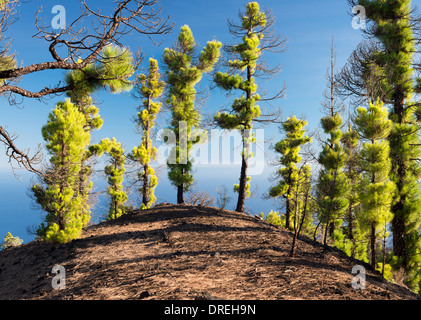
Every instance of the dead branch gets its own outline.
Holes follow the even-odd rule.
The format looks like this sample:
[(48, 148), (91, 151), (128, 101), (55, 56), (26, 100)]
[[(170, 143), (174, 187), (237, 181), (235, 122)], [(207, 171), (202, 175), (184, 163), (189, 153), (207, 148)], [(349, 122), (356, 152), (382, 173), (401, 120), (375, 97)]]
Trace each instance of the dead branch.
[(17, 137), (16, 135), (11, 136), (1, 125), (0, 128), (0, 142), (4, 144), (6, 149), (6, 155), (9, 159), (9, 163), (11, 164), (12, 168), (23, 168), (30, 172), (34, 173), (42, 177), (43, 173), (34, 167), (38, 165), (42, 162), (43, 156), (39, 145), (37, 150), (33, 156), (29, 156), (30, 150), (19, 150), (14, 143)]

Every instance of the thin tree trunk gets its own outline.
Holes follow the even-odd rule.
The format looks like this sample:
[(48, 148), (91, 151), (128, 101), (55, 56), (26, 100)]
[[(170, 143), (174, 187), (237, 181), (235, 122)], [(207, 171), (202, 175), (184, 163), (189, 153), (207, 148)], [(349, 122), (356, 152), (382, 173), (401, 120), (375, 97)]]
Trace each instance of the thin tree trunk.
[(239, 192), (238, 200), (236, 210), (238, 212), (244, 212), (245, 202), (245, 191), (247, 183), (247, 172), (248, 162), (243, 155), (242, 163), (240, 179)]
[[(117, 200), (114, 200), (114, 211), (115, 209), (114, 213), (116, 218), (117, 218), (118, 208), (118, 204)], [(114, 160), (114, 169), (117, 170), (118, 168), (118, 164), (116, 160)], [(117, 192), (117, 186), (115, 186), (114, 189), (115, 192)]]
[(354, 227), (353, 206), (353, 203), (351, 199), (350, 202), (348, 209), (348, 235), (349, 239), (352, 243), (351, 256), (353, 258), (355, 258), (355, 246)]
[(177, 204), (184, 204), (184, 186), (182, 185), (177, 187)]
[(376, 269), (377, 259), (376, 244), (377, 240), (376, 235), (376, 229), (374, 224), (373, 222), (371, 229), (371, 264), (374, 269)]
[(299, 183), (297, 182), (296, 192), (295, 203), (295, 207), (294, 226), (294, 235), (293, 242), (290, 254), (290, 257), (294, 257), (295, 256), (297, 237), (298, 239), (298, 205), (299, 207), (298, 199), (299, 187)]
[[(148, 207), (148, 179), (149, 163), (145, 163), (144, 166), (143, 186), (142, 195), (142, 204), (143, 202), (144, 207)], [(150, 129), (149, 130), (150, 125), (149, 120), (150, 122), (150, 118), (148, 116), (148, 121), (146, 122), (144, 130), (145, 140), (145, 148), (149, 154), (149, 158), (152, 155), (149, 153), (150, 131), (149, 133)], [(148, 100), (147, 109), (149, 115), (151, 111), (151, 95), (149, 95)]]
[[(177, 186), (177, 204), (184, 204), (184, 184)], [(184, 175), (184, 170), (185, 169), (181, 168), (181, 174)]]
[(384, 235), (383, 240), (383, 257), (382, 274), (383, 279), (384, 277), (385, 272), (386, 256), (386, 251), (387, 229), (387, 223), (385, 223)]
[(288, 185), (289, 185), (287, 192), (286, 199), (286, 215), (285, 213), (286, 223), (285, 227), (287, 230), (291, 230), (291, 224), (290, 220), (291, 214), (291, 204), (290, 195), (292, 190), (291, 189), (291, 181), (292, 169), (290, 169), (289, 172), (288, 181), (289, 181)]
[(143, 178), (142, 196), (142, 202), (145, 207), (147, 207), (148, 203), (148, 172), (149, 164), (145, 164), (144, 167), (144, 173), (145, 171)]
[(317, 231), (320, 226), (322, 223), (322, 221), (320, 220), (315, 229), (313, 235), (313, 240), (316, 241), (317, 239)]
[[(243, 130), (244, 130), (242, 135), (243, 141), (243, 146), (242, 163), (240, 179), (238, 200), (236, 210), (238, 212), (244, 212), (245, 202), (245, 193), (247, 182), (247, 175), (248, 161), (249, 151), (248, 144), (245, 140), (245, 135), (249, 129), (246, 125)], [(249, 65), (247, 68), (247, 80), (251, 83), (252, 74), (251, 73), (251, 69)], [(251, 98), (251, 91), (247, 89), (246, 96), (248, 102)], [(249, 31), (250, 34), (252, 32), (252, 28)]]
[(290, 253), (290, 257), (294, 257), (295, 255), (296, 248), (296, 244), (298, 236), (298, 232), (299, 231), (295, 230), (293, 240), (292, 247)]
[(331, 199), (329, 207), (327, 219), (325, 228), (324, 241), (323, 246), (324, 244), (324, 251), (328, 250), (327, 249), (327, 239), (328, 229), (330, 221), (332, 208), (334, 192), (335, 187), (336, 187), (337, 169), (335, 169), (334, 174), (334, 178), (331, 193)]
[(307, 215), (307, 209), (308, 201), (310, 190), (311, 189), (308, 189), (306, 195), (304, 204), (303, 213), (301, 221), (298, 232), (298, 235), (300, 235), (305, 219)]

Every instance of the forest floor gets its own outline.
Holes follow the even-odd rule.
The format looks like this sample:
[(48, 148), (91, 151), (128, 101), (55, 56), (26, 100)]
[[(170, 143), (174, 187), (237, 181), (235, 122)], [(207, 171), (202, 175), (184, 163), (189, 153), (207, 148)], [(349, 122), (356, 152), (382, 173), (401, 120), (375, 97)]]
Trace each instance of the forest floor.
[[(411, 300), (420, 298), (405, 287), (382, 280), (379, 274), (362, 262), (350, 258), (334, 247), (324, 254), (322, 245), (303, 237), (298, 240), (296, 258), (289, 257), (293, 234), (254, 217), (216, 208), (196, 206), (161, 204), (150, 210), (131, 213), (116, 220), (104, 222), (85, 229), (80, 239), (58, 246), (36, 241), (0, 252), (0, 300), (31, 299), (37, 300), (50, 299), (116, 300), (127, 299), (186, 300), (290, 300), (297, 299), (320, 300)], [(360, 264), (367, 270), (366, 289), (354, 290), (351, 284), (353, 279), (352, 268)], [(52, 289), (55, 275), (51, 270), (57, 264), (66, 269), (66, 289), (57, 290)]]

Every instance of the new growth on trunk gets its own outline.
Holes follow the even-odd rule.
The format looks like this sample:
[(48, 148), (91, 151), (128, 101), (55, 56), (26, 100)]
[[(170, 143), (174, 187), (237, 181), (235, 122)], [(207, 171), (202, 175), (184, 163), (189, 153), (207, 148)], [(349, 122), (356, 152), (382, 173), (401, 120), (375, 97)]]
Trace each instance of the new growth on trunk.
[[(251, 2), (246, 5), (245, 13), (239, 14), (242, 20), (240, 25), (229, 23), (230, 33), (242, 40), (239, 44), (225, 47), (225, 51), (233, 58), (224, 64), (230, 70), (225, 73), (218, 71), (214, 77), (215, 86), (227, 91), (239, 90), (243, 95), (235, 100), (229, 112), (217, 113), (214, 117), (215, 123), (223, 129), (234, 130), (239, 130), (242, 137), (242, 147), (241, 151), (242, 161), (239, 184), (234, 186), (234, 191), (238, 193), (236, 212), (244, 212), (245, 199), (250, 196), (250, 182), (251, 178), (247, 176), (248, 164), (249, 159), (253, 156), (250, 144), (256, 141), (253, 131), (253, 121), (261, 121), (276, 122), (277, 114), (263, 115), (260, 106), (256, 104), (261, 101), (261, 97), (257, 92), (258, 87), (255, 79), (260, 76), (270, 76), (277, 73), (276, 68), (269, 70), (259, 61), (264, 51), (278, 52), (284, 49), (284, 41), (278, 35), (274, 35), (273, 30), (274, 21), (271, 16), (270, 11), (262, 12), (257, 2)], [(283, 92), (283, 88), (275, 97), (280, 97)]]
[(221, 43), (215, 40), (208, 42), (198, 56), (196, 50), (197, 46), (191, 30), (187, 25), (182, 27), (176, 43), (173, 48), (166, 48), (164, 54), (164, 63), (166, 67), (166, 82), (168, 85), (168, 94), (166, 102), (172, 113), (172, 117), (170, 129), (175, 133), (175, 145), (172, 150), (169, 159), (176, 159), (174, 164), (171, 160), (167, 163), (169, 180), (177, 189), (177, 203), (180, 204), (184, 203), (184, 192), (188, 192), (194, 181), (192, 172), (193, 166), (193, 160), (191, 156), (191, 152), (194, 145), (203, 141), (203, 137), (194, 133), (194, 130), (199, 128), (201, 121), (201, 115), (195, 105), (196, 97), (197, 93), (195, 87), (202, 79), (204, 74), (212, 71), (220, 56)]
[(165, 87), (165, 82), (161, 80), (161, 76), (159, 72), (158, 62), (151, 58), (149, 61), (148, 75), (140, 75), (138, 79), (139, 83), (136, 87), (136, 97), (142, 99), (142, 104), (139, 108), (136, 121), (138, 127), (142, 133), (142, 140), (139, 146), (134, 148), (132, 152), (129, 156), (134, 161), (139, 162), (142, 168), (138, 175), (141, 185), (140, 191), (142, 200), (141, 209), (147, 209), (151, 207), (156, 200), (154, 191), (158, 183), (158, 180), (155, 171), (151, 165), (151, 161), (156, 160), (157, 150), (153, 145), (151, 137), (153, 128), (155, 127), (156, 118), (160, 111), (162, 103), (155, 101), (163, 94)]

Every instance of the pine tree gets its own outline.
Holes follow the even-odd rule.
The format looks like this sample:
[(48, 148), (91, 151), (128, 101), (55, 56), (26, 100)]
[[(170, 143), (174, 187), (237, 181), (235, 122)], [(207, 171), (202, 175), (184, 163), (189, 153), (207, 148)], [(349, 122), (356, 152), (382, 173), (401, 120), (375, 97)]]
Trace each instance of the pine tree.
[(294, 224), (294, 228), (297, 232), (297, 236), (303, 234), (309, 236), (313, 234), (315, 227), (313, 223), (313, 213), (315, 210), (315, 204), (313, 200), (312, 190), (313, 186), (312, 175), (312, 169), (310, 165), (303, 165), (299, 172), (298, 197), (297, 195), (296, 200), (293, 204), (298, 206), (298, 215), (294, 215), (294, 220), (298, 221)]
[(84, 209), (84, 199), (78, 192), (79, 176), (86, 149), (90, 142), (90, 134), (85, 129), (87, 124), (85, 116), (79, 112), (78, 107), (68, 99), (64, 102), (59, 102), (51, 114), (47, 123), (42, 129), (43, 138), (47, 142), (46, 147), (48, 152), (51, 156), (49, 167), (43, 178), (43, 183), (45, 187), (38, 185), (33, 186), (32, 191), (37, 202), (46, 213), (44, 221), (37, 230), (37, 235), (46, 240), (56, 243), (64, 243), (77, 238), (80, 234), (82, 229), (89, 221), (90, 217)]
[(214, 40), (208, 43), (197, 57), (196, 50), (197, 46), (191, 30), (186, 24), (181, 29), (177, 42), (172, 49), (166, 48), (164, 54), (164, 62), (166, 66), (166, 82), (169, 88), (169, 93), (167, 102), (172, 112), (171, 128), (175, 134), (176, 138), (175, 146), (172, 151), (175, 155), (176, 163), (167, 163), (168, 169), (168, 176), (171, 182), (177, 189), (177, 204), (184, 203), (184, 192), (188, 191), (194, 181), (192, 172), (193, 162), (191, 158), (191, 152), (193, 145), (200, 142), (200, 138), (192, 137), (192, 128), (198, 128), (201, 122), (201, 115), (195, 106), (196, 94), (195, 86), (200, 82), (204, 74), (212, 71), (220, 56), (221, 43)]
[(324, 236), (324, 248), (327, 249), (327, 235), (334, 236), (336, 228), (342, 224), (342, 217), (349, 205), (348, 194), (349, 186), (349, 182), (344, 172), (344, 168), (346, 160), (346, 154), (340, 142), (343, 135), (341, 130), (343, 123), (341, 112), (344, 108), (343, 102), (338, 100), (336, 94), (338, 86), (335, 75), (335, 48), (333, 39), (332, 38), (330, 67), (327, 72), (328, 88), (324, 95), (326, 100), (323, 104), (323, 110), (326, 116), (321, 119), (321, 125), (324, 132), (328, 137), (324, 144), (318, 160), (321, 166), (321, 171), (318, 179), (316, 195), (319, 209), (318, 214), (319, 221), (325, 225)]
[(418, 182), (421, 177), (421, 168), (417, 160), (421, 155), (420, 140), (417, 133), (419, 129), (419, 104), (413, 104), (412, 95), (419, 87), (414, 87), (413, 74), (414, 54), (416, 50), (416, 39), (413, 32), (416, 27), (412, 20), (411, 0), (384, 1), (380, 0), (360, 0), (358, 1), (350, 1), (353, 5), (358, 4), (365, 7), (370, 26), (366, 31), (369, 36), (376, 44), (376, 50), (373, 55), (373, 63), (376, 77), (381, 76), (381, 88), (384, 96), (382, 100), (388, 103), (391, 109), (390, 118), (393, 122), (393, 127), (389, 138), (392, 163), (391, 176), (397, 188), (392, 206), (392, 211), (394, 215), (392, 223), (393, 239), (393, 251), (396, 257), (395, 268), (403, 267), (409, 276), (407, 283), (415, 292), (419, 290), (421, 279), (421, 237), (420, 233), (421, 221), (421, 193)]
[[(132, 58), (130, 52), (116, 47), (108, 46), (102, 51), (102, 59), (97, 65), (89, 65), (81, 70), (72, 71), (66, 75), (66, 82), (74, 88), (66, 94), (71, 98), (64, 103), (58, 104), (49, 122), (43, 131), (43, 137), (48, 144), (47, 149), (52, 156), (50, 160), (50, 167), (43, 173), (40, 184), (33, 187), (33, 192), (35, 200), (47, 214), (45, 221), (36, 232), (45, 239), (60, 243), (74, 240), (80, 233), (82, 228), (89, 222), (91, 216), (89, 198), (93, 184), (90, 180), (92, 170), (89, 160), (100, 153), (90, 151), (91, 132), (102, 127), (103, 121), (99, 115), (99, 109), (92, 104), (92, 94), (98, 90), (107, 88), (115, 93), (132, 88), (127, 78), (133, 73)], [(60, 209), (50, 204), (65, 201), (70, 202)], [(71, 137), (75, 141), (88, 141), (87, 145), (80, 143), (77, 147), (72, 144)], [(55, 122), (66, 120), (70, 122), (75, 118), (75, 124), (60, 123), (56, 125)], [(55, 154), (58, 148), (65, 150), (60, 154)], [(65, 155), (67, 151), (72, 152), (72, 157)], [(56, 163), (55, 157), (59, 157), (61, 164)], [(57, 179), (60, 179), (60, 188), (57, 189)], [(53, 223), (57, 215), (59, 223)], [(67, 220), (73, 223), (73, 225), (67, 225)], [(51, 141), (51, 136), (58, 137)], [(55, 119), (59, 115), (59, 119)]]
[(125, 162), (126, 160), (125, 151), (114, 137), (111, 141), (107, 139), (100, 143), (105, 145), (105, 149), (109, 159), (108, 162), (110, 164), (105, 167), (105, 173), (108, 177), (108, 193), (111, 199), (108, 219), (111, 220), (116, 219), (126, 213), (125, 203), (128, 199), (127, 193), (124, 191), (123, 184), (125, 169)]
[(337, 113), (332, 114), (321, 119), (322, 128), (329, 137), (319, 157), (318, 161), (323, 166), (319, 176), (317, 188), (317, 195), (319, 206), (319, 220), (323, 222), (325, 226), (324, 243), (325, 249), (327, 246), (327, 235), (333, 236), (337, 224), (341, 223), (340, 219), (347, 209), (349, 205), (348, 195), (349, 189), (349, 182), (344, 172), (346, 156), (343, 148), (340, 143), (342, 135), (341, 127), (343, 122), (341, 115)]
[[(95, 64), (90, 64), (80, 70), (75, 70), (66, 74), (65, 80), (67, 84), (73, 87), (73, 90), (67, 92), (67, 96), (71, 98), (71, 101), (77, 105), (80, 112), (86, 117), (87, 125), (85, 128), (91, 135), (94, 130), (98, 130), (103, 126), (103, 121), (99, 114), (99, 108), (92, 104), (92, 96), (96, 91), (107, 89), (116, 94), (125, 91), (130, 91), (132, 88), (132, 84), (128, 79), (134, 74), (134, 66), (132, 53), (127, 49), (109, 45), (102, 50), (100, 60)], [(79, 186), (78, 191), (85, 200), (85, 206), (84, 211), (89, 215), (89, 204), (88, 206), (89, 195), (93, 185), (91, 181), (92, 171), (92, 165), (89, 163), (91, 158), (97, 154), (90, 152), (87, 147), (80, 172), (79, 179)]]
[(353, 258), (364, 261), (368, 261), (367, 256), (366, 235), (365, 231), (361, 229), (357, 216), (360, 209), (360, 203), (358, 189), (361, 179), (361, 170), (359, 152), (360, 152), (359, 141), (359, 134), (350, 124), (348, 130), (343, 134), (341, 141), (346, 157), (344, 172), (349, 182), (350, 189), (349, 190), (348, 197), (349, 203), (346, 214), (344, 216), (344, 222), (342, 226), (334, 232), (333, 238), (335, 239), (334, 246), (343, 251), (348, 255)]
[(143, 134), (141, 143), (139, 147), (135, 147), (130, 157), (141, 164), (143, 170), (139, 173), (139, 177), (142, 183), (141, 191), (142, 199), (142, 204), (141, 209), (148, 209), (156, 200), (154, 192), (158, 182), (154, 169), (150, 165), (151, 161), (156, 159), (157, 150), (152, 144), (151, 135), (151, 131), (154, 127), (156, 118), (163, 104), (153, 101), (162, 95), (165, 87), (165, 82), (160, 80), (161, 76), (159, 73), (158, 62), (153, 59), (149, 59), (149, 74), (139, 76), (140, 86), (137, 87), (137, 91), (140, 97), (144, 99), (138, 113), (137, 125), (141, 128)]
[(294, 116), (287, 119), (283, 124), (283, 129), (285, 132), (286, 137), (275, 145), (275, 152), (282, 154), (279, 163), (282, 167), (278, 172), (279, 176), (282, 178), (278, 185), (270, 189), (269, 196), (274, 198), (283, 197), (286, 203), (285, 226), (287, 229), (291, 229), (291, 217), (293, 212), (292, 208), (293, 206), (294, 192), (299, 183), (300, 178), (299, 173), (300, 169), (296, 166), (301, 162), (301, 157), (299, 154), (302, 146), (312, 142), (312, 138), (305, 135), (305, 126), (309, 123)]
[(0, 250), (4, 250), (11, 247), (15, 247), (20, 246), (23, 242), (23, 240), (18, 237), (13, 236), (9, 231), (6, 236), (4, 238), (3, 243), (0, 243)]
[(241, 153), (242, 159), (240, 178), (239, 184), (234, 186), (234, 191), (238, 192), (238, 199), (236, 209), (237, 212), (243, 212), (246, 198), (250, 195), (250, 182), (251, 178), (247, 176), (249, 159), (253, 156), (250, 144), (256, 141), (252, 130), (254, 121), (263, 116), (260, 108), (257, 104), (261, 99), (260, 95), (256, 93), (258, 88), (256, 80), (259, 76), (256, 71), (260, 71), (265, 76), (270, 75), (271, 71), (266, 68), (260, 61), (263, 53), (266, 51), (276, 52), (282, 51), (284, 41), (280, 40), (279, 36), (273, 36), (273, 29), (274, 21), (268, 12), (261, 12), (258, 2), (251, 2), (246, 5), (245, 13), (240, 13), (241, 21), (239, 25), (230, 24), (230, 33), (242, 40), (239, 44), (227, 47), (227, 52), (233, 56), (233, 60), (229, 60), (227, 64), (229, 71), (225, 73), (218, 72), (214, 78), (214, 81), (217, 86), (229, 92), (233, 90), (238, 90), (242, 93), (242, 97), (234, 99), (231, 112), (217, 113), (214, 118), (215, 122), (223, 129), (233, 130), (237, 130), (241, 133), (242, 141), (242, 149)]
[(293, 198), (293, 208), (294, 216), (293, 226), (294, 234), (293, 241), (290, 253), (290, 257), (294, 257), (296, 250), (296, 245), (299, 233), (300, 233), (306, 219), (308, 212), (309, 200), (309, 196), (311, 188), (311, 184), (310, 180), (311, 176), (311, 167), (308, 165), (302, 165), (298, 172), (298, 177), (297, 181), (294, 181)]
[(360, 155), (363, 174), (363, 179), (361, 185), (360, 196), (362, 208), (359, 218), (363, 226), (370, 231), (371, 264), (373, 268), (377, 268), (377, 243), (379, 228), (386, 225), (391, 221), (393, 216), (390, 210), (395, 188), (394, 182), (390, 181), (389, 175), (391, 168), (391, 161), (389, 157), (390, 148), (388, 138), (392, 128), (392, 122), (388, 118), (388, 110), (378, 101), (374, 104), (370, 102), (368, 108), (358, 108), (355, 123), (362, 138), (366, 141), (363, 145)]

